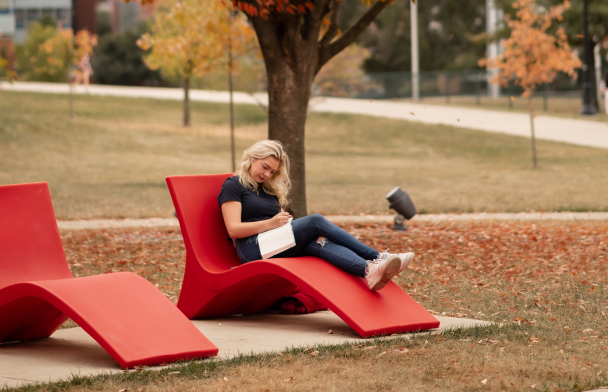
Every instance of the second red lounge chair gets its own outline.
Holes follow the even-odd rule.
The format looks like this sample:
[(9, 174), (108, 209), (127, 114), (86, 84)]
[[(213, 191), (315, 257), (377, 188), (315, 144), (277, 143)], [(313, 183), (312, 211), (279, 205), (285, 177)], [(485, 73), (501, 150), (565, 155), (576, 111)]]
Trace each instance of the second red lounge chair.
[(180, 176), (167, 177), (167, 182), (175, 206), (187, 252), (185, 276), (177, 307), (189, 318), (211, 318), (227, 316), (233, 313), (244, 314), (266, 310), (286, 293), (292, 291), (296, 284), (326, 305), (363, 337), (415, 331), (439, 327), (439, 321), (416, 302), (397, 285), (391, 282), (382, 290), (371, 292), (363, 279), (349, 274), (318, 258), (307, 257), (259, 260), (242, 265), (231, 242), (227, 240), (227, 235), (217, 198), (224, 180), (232, 174)]
[(218, 349), (156, 288), (149, 282), (136, 274), (129, 272), (74, 278), (67, 264), (46, 183), (0, 186), (0, 342), (24, 341), (48, 337), (70, 317), (88, 333), (124, 368), (205, 357), (217, 355)]

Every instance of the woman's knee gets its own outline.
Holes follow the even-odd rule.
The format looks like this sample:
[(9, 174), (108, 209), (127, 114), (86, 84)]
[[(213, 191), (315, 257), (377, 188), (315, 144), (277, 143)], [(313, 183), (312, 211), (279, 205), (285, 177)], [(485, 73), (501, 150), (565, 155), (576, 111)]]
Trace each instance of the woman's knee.
[(316, 223), (317, 224), (322, 224), (328, 222), (328, 220), (322, 215), (318, 213), (316, 213), (308, 216), (308, 219), (312, 222)]

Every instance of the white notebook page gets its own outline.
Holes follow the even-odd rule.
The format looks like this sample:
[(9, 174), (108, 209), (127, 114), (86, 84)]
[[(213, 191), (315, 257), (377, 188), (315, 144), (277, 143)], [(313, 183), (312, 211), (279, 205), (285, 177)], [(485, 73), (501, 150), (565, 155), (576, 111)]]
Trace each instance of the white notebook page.
[(291, 223), (294, 218), (290, 218), (288, 222), (284, 225), (279, 227), (259, 234), (257, 239), (260, 249), (263, 260), (269, 258), (285, 250), (295, 246), (295, 240)]

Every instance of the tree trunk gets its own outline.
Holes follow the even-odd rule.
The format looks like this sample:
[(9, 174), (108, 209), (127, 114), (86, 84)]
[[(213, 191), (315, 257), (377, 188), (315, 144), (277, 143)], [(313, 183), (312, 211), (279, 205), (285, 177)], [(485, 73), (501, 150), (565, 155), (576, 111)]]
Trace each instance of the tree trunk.
[[(324, 64), (356, 40), (365, 29), (391, 1), (376, 2), (363, 14), (359, 20), (339, 36), (338, 19), (341, 0), (319, 0), (314, 2), (314, 8), (302, 13), (272, 12), (266, 17), (248, 15), (258, 39), (266, 67), (269, 101), (268, 117), (270, 138), (281, 142), (290, 158), (292, 187), (290, 192), (288, 209), (296, 218), (307, 215), (305, 161), (305, 125), (312, 84), (314, 77)], [(330, 25), (321, 37), (324, 17), (329, 16)]]
[[(235, 148), (234, 125), (234, 113), (233, 90), (234, 89), (233, 82), (233, 58), (231, 37), (229, 37), (228, 52), (228, 69), (229, 91), (229, 104), (230, 126), (231, 153), (231, 164), (232, 172), (236, 172), (235, 161), (236, 160), (235, 153)], [(231, 21), (232, 19), (232, 12), (231, 14)]]
[(269, 116), (269, 139), (281, 141), (290, 159), (291, 165), (290, 175), (292, 183), (289, 199), (289, 211), (296, 217), (307, 216), (305, 161), (305, 128), (308, 105), (311, 93), (312, 77), (311, 72), (294, 72), (283, 61), (277, 61), (273, 68), (273, 72), (268, 72)]
[(535, 140), (534, 117), (534, 113), (532, 101), (532, 93), (528, 98), (528, 105), (530, 117), (531, 133), (531, 143), (532, 157), (533, 167), (535, 170), (538, 166), (537, 160), (537, 156)]
[(189, 98), (190, 82), (190, 76), (185, 74), (183, 82), (184, 90), (183, 114), (183, 126), (188, 128), (191, 124), (190, 117), (190, 102)]

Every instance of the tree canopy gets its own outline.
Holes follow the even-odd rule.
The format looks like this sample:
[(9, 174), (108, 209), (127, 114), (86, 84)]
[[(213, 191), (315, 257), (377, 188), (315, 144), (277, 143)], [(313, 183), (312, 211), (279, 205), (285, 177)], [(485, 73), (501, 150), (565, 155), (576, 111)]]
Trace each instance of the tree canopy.
[(178, 74), (186, 77), (204, 75), (219, 65), (227, 63), (227, 46), (230, 45), (234, 54), (240, 53), (246, 50), (253, 38), (253, 31), (242, 14), (233, 16), (231, 6), (220, 1), (192, 0), (184, 0), (177, 2), (170, 0), (157, 0), (157, 11), (149, 33), (143, 34), (138, 41), (138, 45), (145, 50), (151, 49), (150, 53), (145, 57), (146, 64), (153, 69), (160, 69), (172, 75)]
[(564, 11), (570, 7), (570, 0), (565, 0), (563, 4), (547, 8), (540, 6), (536, 0), (516, 0), (511, 7), (517, 10), (515, 17), (507, 15), (505, 21), (510, 31), (510, 36), (502, 42), (504, 51), (494, 59), (480, 59), (480, 65), (490, 68), (498, 68), (499, 72), (495, 75), (494, 80), (505, 86), (513, 79), (523, 88), (522, 96), (527, 97), (529, 106), (531, 126), (532, 154), (533, 166), (537, 168), (537, 161), (534, 134), (534, 113), (532, 103), (532, 96), (537, 86), (552, 82), (559, 71), (576, 78), (575, 70), (581, 67), (581, 61), (571, 49), (567, 41), (567, 37), (563, 28), (554, 24), (563, 20)]
[(97, 44), (97, 36), (85, 30), (79, 30), (75, 36), (72, 29), (66, 29), (44, 21), (31, 24), (28, 28), (28, 34), (23, 46), (19, 48), (18, 66), (22, 79), (55, 82), (65, 82), (72, 67), (76, 65), (85, 55), (90, 55)]

